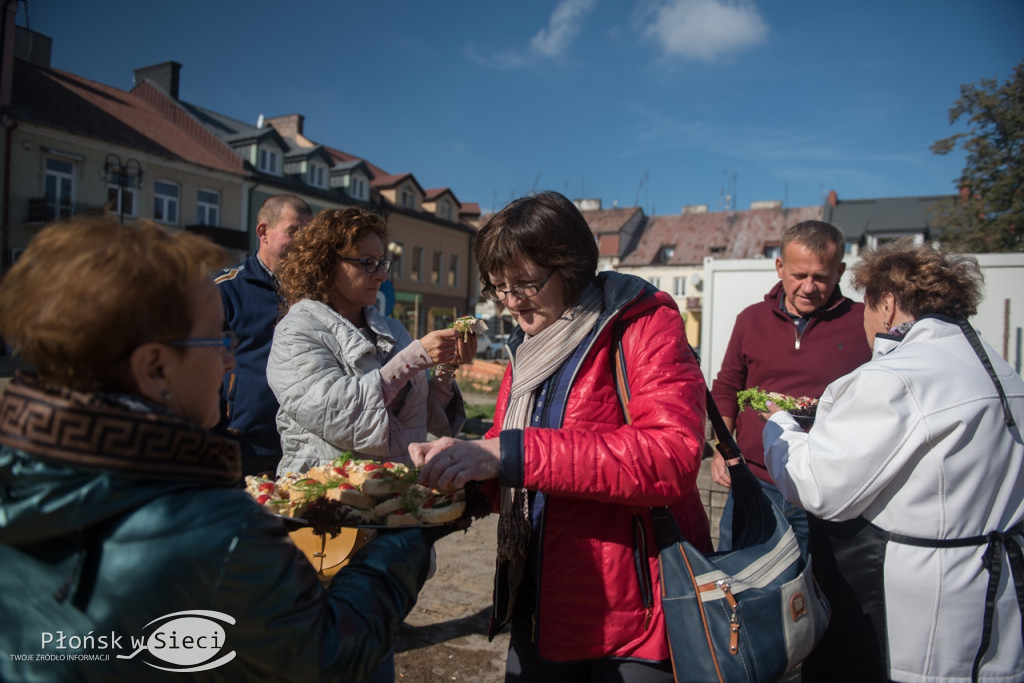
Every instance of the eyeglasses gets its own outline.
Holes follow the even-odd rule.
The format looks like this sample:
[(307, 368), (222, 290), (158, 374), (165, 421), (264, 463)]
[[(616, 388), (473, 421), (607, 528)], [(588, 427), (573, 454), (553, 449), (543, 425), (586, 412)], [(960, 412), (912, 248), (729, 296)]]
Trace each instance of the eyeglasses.
[(238, 340), (235, 334), (231, 331), (225, 331), (220, 337), (206, 338), (196, 338), (169, 342), (169, 345), (181, 347), (221, 347), (234, 354), (237, 348)]
[(383, 269), (384, 273), (389, 274), (393, 261), (389, 259), (382, 260), (374, 258), (359, 258), (347, 257), (341, 256), (341, 260), (359, 263), (362, 264), (366, 272), (370, 274), (376, 274), (379, 270)]
[(537, 295), (544, 287), (556, 271), (553, 269), (548, 275), (538, 282), (517, 285), (508, 290), (501, 290), (491, 286), (486, 287), (481, 291), (483, 297), (492, 301), (504, 301), (510, 293), (514, 295), (519, 299), (524, 300)]

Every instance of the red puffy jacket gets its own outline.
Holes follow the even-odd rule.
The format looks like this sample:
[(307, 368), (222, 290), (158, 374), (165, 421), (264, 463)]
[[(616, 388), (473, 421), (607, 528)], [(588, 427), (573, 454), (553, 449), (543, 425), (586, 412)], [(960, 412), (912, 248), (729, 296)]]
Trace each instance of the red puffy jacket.
[[(601, 273), (595, 282), (605, 293), (605, 312), (597, 324), (599, 331), (580, 364), (565, 403), (563, 428), (526, 428), (517, 439), (507, 432), (502, 441), (502, 471), (517, 460), (521, 482), (501, 482), (546, 493), (546, 506), (543, 518), (536, 638), (541, 656), (554, 661), (620, 657), (648, 660), (668, 660), (669, 651), (660, 600), (657, 554), (649, 507), (669, 505), (685, 537), (703, 551), (711, 551), (708, 521), (695, 484), (705, 441), (705, 383), (696, 359), (687, 345), (683, 321), (673, 299), (663, 292), (652, 292), (641, 280), (615, 273)], [(613, 328), (621, 329), (630, 400), (631, 424), (626, 424), (615, 390), (610, 341)], [(495, 438), (501, 430), (512, 378), (510, 366), (504, 377), (497, 402), (494, 427), (486, 436)], [(495, 604), (494, 615), (506, 615), (506, 605)], [(492, 635), (504, 624), (492, 622)]]

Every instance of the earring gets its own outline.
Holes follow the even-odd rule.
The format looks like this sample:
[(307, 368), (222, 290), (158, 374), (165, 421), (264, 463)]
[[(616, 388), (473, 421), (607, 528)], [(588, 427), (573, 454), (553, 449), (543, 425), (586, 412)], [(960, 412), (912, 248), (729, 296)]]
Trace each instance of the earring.
[(171, 393), (165, 389), (160, 394), (161, 401), (165, 404), (169, 403), (171, 398)]
[(884, 328), (887, 332), (890, 330), (890, 323), (888, 322), (884, 322), (883, 324)]

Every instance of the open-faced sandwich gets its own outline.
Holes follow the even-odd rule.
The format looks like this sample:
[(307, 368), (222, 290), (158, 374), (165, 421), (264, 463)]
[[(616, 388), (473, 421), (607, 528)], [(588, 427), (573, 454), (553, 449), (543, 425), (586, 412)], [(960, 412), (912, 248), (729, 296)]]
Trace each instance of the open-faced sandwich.
[(741, 390), (737, 395), (738, 403), (740, 409), (750, 408), (757, 411), (767, 411), (767, 402), (770, 401), (795, 417), (813, 421), (819, 399), (805, 396), (795, 397), (775, 392), (768, 392), (756, 387)]
[(417, 484), (419, 471), (402, 464), (355, 459), (349, 451), (328, 464), (316, 467), (301, 475), (290, 473), (275, 480), (264, 477), (246, 476), (246, 491), (258, 502), (281, 516), (305, 518), (315, 530), (319, 527), (326, 532), (341, 526), (364, 526), (368, 525), (399, 526), (448, 523), (461, 517), (466, 509), (465, 492), (460, 490), (449, 495)]
[(448, 326), (454, 329), (460, 334), (463, 341), (467, 341), (470, 334), (481, 334), (487, 331), (488, 327), (482, 320), (476, 319), (473, 315), (461, 316)]

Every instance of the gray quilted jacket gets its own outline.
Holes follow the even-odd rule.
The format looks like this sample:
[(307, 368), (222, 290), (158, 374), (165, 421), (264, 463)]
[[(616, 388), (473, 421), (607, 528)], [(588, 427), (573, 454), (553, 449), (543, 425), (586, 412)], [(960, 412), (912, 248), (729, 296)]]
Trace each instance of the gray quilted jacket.
[(276, 418), (284, 453), (277, 472), (301, 472), (337, 457), (341, 451), (350, 450), (369, 458), (408, 461), (407, 447), (410, 443), (426, 441), (428, 432), (436, 436), (456, 436), (465, 418), (464, 404), (458, 390), (446, 409), (437, 395), (426, 371), (415, 374), (390, 405), (385, 405), (380, 373), (382, 365), (413, 341), (400, 321), (382, 316), (373, 305), (365, 308), (365, 317), (377, 343), (371, 343), (355, 326), (324, 303), (305, 300), (295, 303), (276, 326), (267, 369), (268, 383), (281, 405)]

